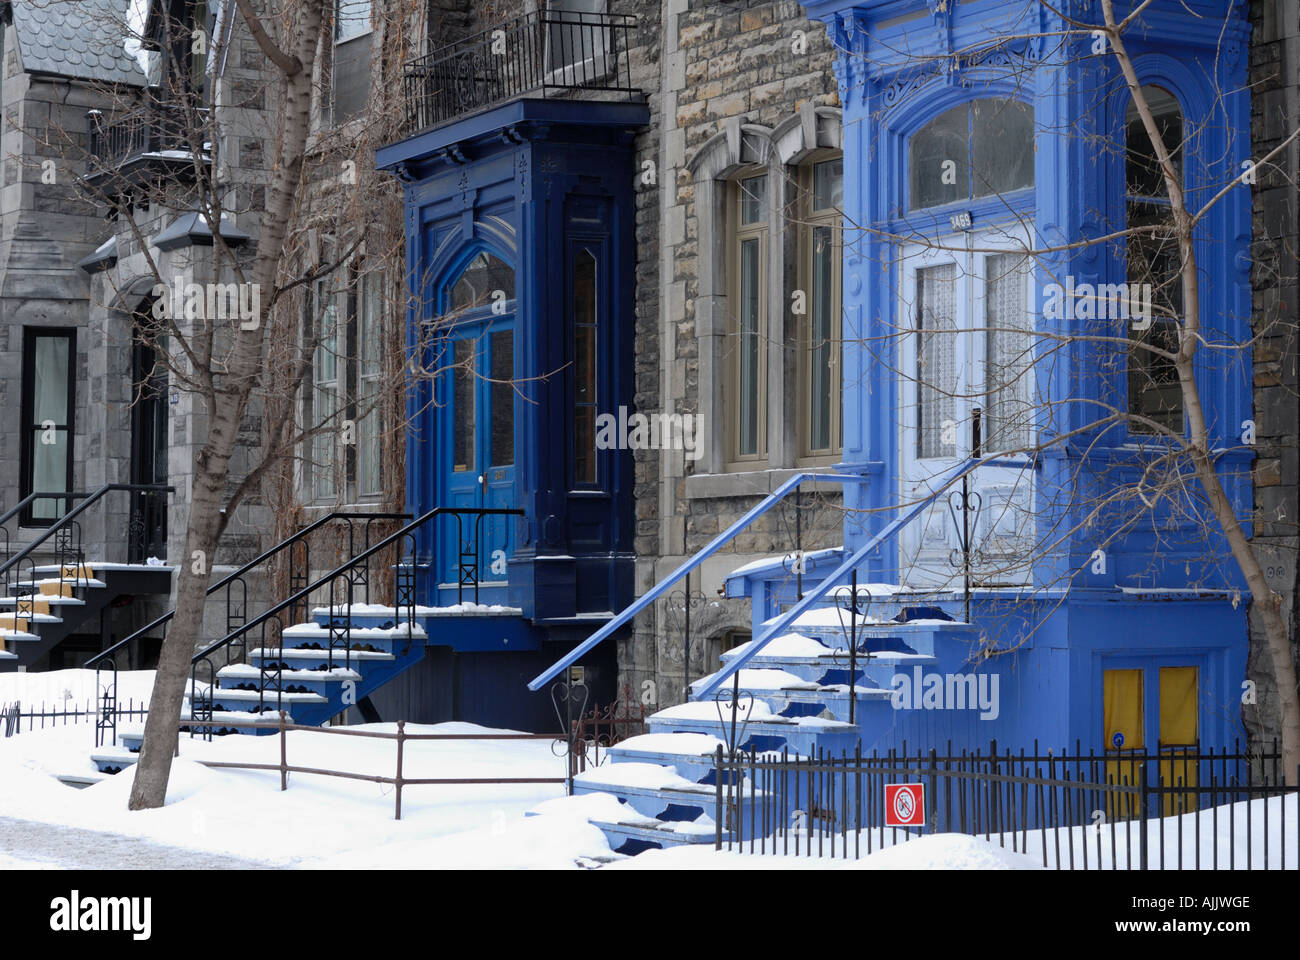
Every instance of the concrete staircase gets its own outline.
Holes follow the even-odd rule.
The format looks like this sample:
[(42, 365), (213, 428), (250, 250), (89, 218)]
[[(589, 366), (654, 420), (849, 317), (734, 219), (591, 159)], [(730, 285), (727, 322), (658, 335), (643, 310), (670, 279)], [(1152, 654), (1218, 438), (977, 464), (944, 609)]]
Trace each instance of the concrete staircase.
[[(716, 835), (717, 749), (803, 757), (870, 749), (888, 737), (907, 710), (894, 709), (891, 681), (896, 673), (933, 667), (970, 641), (972, 630), (967, 624), (936, 618), (915, 618), (915, 611), (901, 602), (875, 605), (874, 616), (858, 622), (856, 661), (850, 671), (849, 638), (841, 610), (829, 605), (813, 608), (793, 623), (789, 632), (772, 640), (737, 673), (739, 687), (733, 745), (731, 703), (735, 687), (729, 681), (720, 700), (701, 701), (696, 695), (711, 677), (694, 682), (690, 701), (664, 709), (648, 718), (649, 733), (618, 743), (608, 751), (608, 762), (576, 776), (575, 793), (609, 793), (622, 804), (625, 815), (591, 820), (602, 829), (616, 853), (635, 854), (651, 848), (714, 842)], [(724, 665), (742, 655), (756, 640), (723, 654)], [(753, 783), (734, 784), (741, 797), (757, 796)], [(748, 839), (747, 835), (733, 837), (724, 823), (723, 838)]]

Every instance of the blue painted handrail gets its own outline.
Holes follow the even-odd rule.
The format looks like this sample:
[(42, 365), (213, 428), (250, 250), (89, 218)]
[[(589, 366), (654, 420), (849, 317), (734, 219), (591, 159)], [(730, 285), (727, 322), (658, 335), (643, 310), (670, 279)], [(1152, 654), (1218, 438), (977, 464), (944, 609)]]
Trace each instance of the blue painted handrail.
[(859, 475), (800, 473), (787, 480), (666, 578), (630, 605), (589, 638), (558, 661), (528, 684), (529, 690), (536, 691), (549, 682), (663, 595), (677, 583), (788, 494), (805, 481), (843, 482), (861, 482), (864, 478)]
[(935, 500), (952, 484), (977, 466), (1004, 465), (1025, 467), (1024, 461), (989, 456), (969, 458), (944, 474), (928, 495), (910, 505), (873, 538), (856, 551), (801, 600), (774, 621), (770, 628), (748, 645), (745, 652), (718, 671), (695, 697), (700, 700), (707, 700), (736, 672), (752, 659), (775, 637), (779, 635), (804, 613), (823, 598), (828, 591), (843, 584), (855, 568), (874, 550), (889, 539)]

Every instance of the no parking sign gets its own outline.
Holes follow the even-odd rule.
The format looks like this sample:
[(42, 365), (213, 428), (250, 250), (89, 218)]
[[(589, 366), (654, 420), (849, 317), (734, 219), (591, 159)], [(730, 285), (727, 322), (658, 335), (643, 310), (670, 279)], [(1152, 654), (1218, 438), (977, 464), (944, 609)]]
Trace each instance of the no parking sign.
[(910, 827), (925, 825), (924, 804), (924, 783), (912, 784), (885, 784), (885, 825), (892, 827)]

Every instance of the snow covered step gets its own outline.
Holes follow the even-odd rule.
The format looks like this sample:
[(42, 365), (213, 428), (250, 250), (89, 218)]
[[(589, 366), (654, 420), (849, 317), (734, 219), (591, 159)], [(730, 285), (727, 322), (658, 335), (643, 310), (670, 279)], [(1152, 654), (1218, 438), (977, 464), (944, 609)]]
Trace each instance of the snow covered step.
[(33, 608), (40, 613), (49, 613), (50, 607), (67, 606), (85, 606), (85, 601), (78, 598), (56, 595), (28, 594), (17, 597), (6, 597), (0, 598), (0, 607), (7, 608), (16, 606), (21, 603), (24, 609)]
[(54, 578), (45, 578), (37, 580), (19, 580), (16, 585), (19, 590), (36, 588), (46, 593), (45, 588), (53, 586), (56, 591), (60, 583), (66, 591), (85, 588), (92, 589), (104, 589), (108, 585), (103, 581), (93, 577), (80, 576), (82, 577)]
[(124, 748), (122, 747), (101, 747), (90, 755), (91, 761), (95, 763), (101, 773), (114, 774), (138, 762), (139, 757), (138, 753)]
[(17, 660), (17, 655), (3, 649), (3, 641), (0, 641), (0, 660)]
[(642, 762), (669, 766), (684, 779), (694, 782), (711, 781), (718, 746), (725, 748), (724, 741), (715, 736), (695, 733), (648, 733), (627, 739), (609, 748), (607, 754), (613, 763)]
[[(314, 663), (321, 664), (328, 662), (330, 652), (326, 649), (315, 649), (292, 647), (286, 647), (281, 650), (262, 648), (255, 649), (248, 654), (248, 660), (258, 663), (280, 659), (286, 662)], [(355, 663), (376, 662), (391, 662), (396, 657), (391, 653), (376, 651), (352, 650), (349, 655)], [(339, 652), (335, 651), (336, 660)]]
[[(314, 693), (328, 699), (338, 688), (338, 684), (346, 682), (356, 682), (362, 680), (362, 674), (354, 670), (340, 667), (330, 670), (302, 670), (282, 669), (279, 674), (280, 688), (293, 693)], [(251, 687), (255, 690), (263, 686), (263, 673), (259, 666), (243, 664), (231, 664), (218, 671), (219, 688), (213, 695), (220, 698), (224, 691)], [(265, 679), (270, 685), (276, 681), (273, 673)]]
[[(347, 634), (349, 648), (376, 651), (391, 654), (401, 652), (414, 641), (424, 642), (428, 639), (424, 630), (418, 625), (402, 624), (393, 628), (353, 626)], [(328, 650), (330, 642), (330, 630), (326, 627), (314, 624), (300, 624), (285, 629), (282, 634), (282, 642), (287, 650), (309, 648)], [(336, 647), (335, 652), (336, 663), (343, 650)]]
[(68, 786), (78, 789), (83, 789), (105, 779), (107, 775), (100, 773), (93, 774), (89, 773), (67, 773), (56, 775), (56, 779)]
[[(834, 752), (853, 749), (858, 737), (858, 726), (831, 718), (814, 716), (785, 717), (775, 713), (764, 700), (742, 702), (736, 715), (737, 749), (762, 751), (787, 749), (801, 754), (812, 755), (820, 748)], [(660, 711), (647, 719), (652, 733), (682, 732), (705, 734), (724, 739), (731, 733), (731, 711), (723, 705), (720, 716), (717, 703), (693, 701)]]
[[(777, 669), (820, 687), (848, 683), (850, 660), (847, 650), (828, 647), (815, 638), (796, 633), (789, 633), (773, 639), (749, 660), (742, 670)], [(928, 654), (899, 650), (878, 650), (869, 654), (860, 652), (855, 659), (859, 676), (855, 678), (859, 685), (867, 678), (866, 686), (887, 686), (892, 673), (900, 669), (909, 670), (914, 666), (928, 666), (937, 662), (936, 658)], [(723, 661), (729, 664), (752, 647), (757, 641), (749, 641), (721, 655)], [(724, 685), (724, 690), (730, 690), (731, 678)]]
[(221, 705), (232, 703), (255, 705), (261, 701), (270, 709), (274, 709), (277, 698), (284, 703), (323, 704), (328, 702), (328, 698), (318, 693), (306, 692), (283, 692), (219, 688), (210, 692), (215, 710), (221, 709)]
[[(674, 846), (715, 843), (716, 825), (710, 816), (703, 814), (695, 821), (661, 821), (640, 815), (630, 807), (626, 816), (615, 821), (592, 818), (588, 821), (605, 833), (611, 847), (616, 853), (634, 854), (650, 848), (664, 848)], [(724, 841), (728, 837), (724, 831)]]
[[(575, 793), (608, 793), (621, 799), (643, 815), (666, 821), (695, 820), (701, 813), (709, 813), (716, 805), (716, 786), (712, 783), (704, 784), (682, 778), (672, 766), (641, 762), (611, 762), (578, 775), (574, 781)], [(746, 780), (743, 788), (746, 799), (763, 796)]]

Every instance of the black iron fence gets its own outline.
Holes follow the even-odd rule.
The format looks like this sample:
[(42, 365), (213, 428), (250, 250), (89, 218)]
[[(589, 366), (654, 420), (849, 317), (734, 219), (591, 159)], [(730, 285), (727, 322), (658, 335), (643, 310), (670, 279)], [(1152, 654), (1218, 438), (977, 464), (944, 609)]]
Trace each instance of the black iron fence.
[(406, 110), (404, 136), (410, 136), (455, 118), (535, 91), (547, 95), (553, 91), (603, 91), (631, 98), (636, 92), (632, 85), (627, 50), (635, 18), (627, 15), (545, 11), (524, 16), (441, 48), (406, 64), (403, 78)]
[(88, 173), (93, 174), (116, 168), (126, 161), (149, 154), (180, 160), (191, 159), (191, 153), (202, 150), (206, 139), (207, 109), (179, 102), (160, 102), (150, 101), (130, 110), (108, 115), (98, 110), (88, 110), (88, 153), (91, 161)]
[[(25, 706), (19, 701), (0, 705), (0, 735), (6, 738), (26, 732), (82, 723), (94, 724), (103, 718), (97, 701), (87, 700), (84, 704), (78, 705), (66, 701), (48, 705), (42, 701), (39, 707), (29, 704)], [(113, 710), (114, 721), (143, 720), (147, 717), (148, 709), (146, 702), (129, 699), (124, 704), (118, 703)]]
[(999, 751), (995, 742), (988, 751), (862, 753), (800, 757), (782, 753), (730, 753), (718, 747), (715, 810), (717, 848), (758, 854), (855, 859), (929, 834), (953, 833), (977, 836), (1050, 869), (1294, 869), (1300, 866), (1300, 770), (1288, 781), (1277, 748), (1253, 754), (1182, 747), (1150, 753), (1048, 753)]

